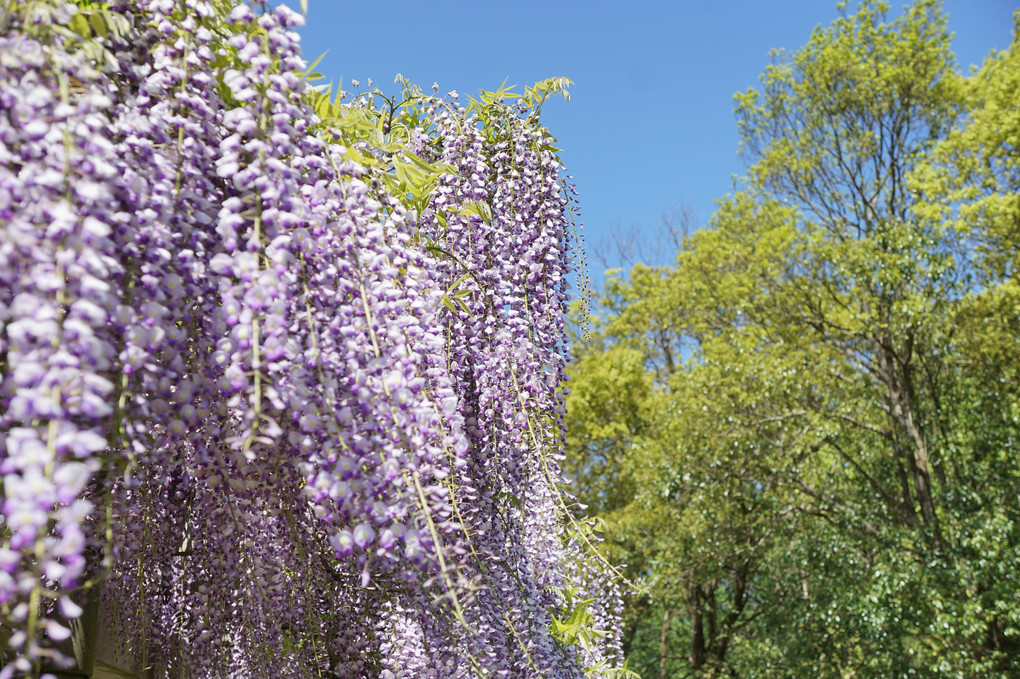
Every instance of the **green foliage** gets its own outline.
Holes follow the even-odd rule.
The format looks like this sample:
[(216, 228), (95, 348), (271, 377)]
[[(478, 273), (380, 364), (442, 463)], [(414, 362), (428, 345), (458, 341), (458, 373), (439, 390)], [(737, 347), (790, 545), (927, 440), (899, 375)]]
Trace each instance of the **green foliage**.
[(632, 667), (647, 677), (1008, 677), (1020, 672), (1020, 426), (1020, 284), (1015, 273), (1020, 211), (1017, 168), (1019, 72), (1015, 49), (994, 56), (970, 79), (957, 76), (939, 2), (920, 0), (891, 20), (885, 3), (864, 0), (794, 53), (777, 53), (759, 88), (737, 95), (737, 116), (751, 179), (746, 190), (720, 201), (709, 226), (684, 239), (673, 268), (636, 267), (610, 276), (591, 344), (578, 347), (568, 404), (568, 475), (576, 481), (579, 495), (606, 523), (604, 548), (650, 589), (629, 599), (627, 649)]
[[(979, 264), (984, 277), (1000, 278), (1017, 269), (1016, 255), (1020, 240), (1020, 146), (1020, 115), (1016, 103), (1020, 97), (1020, 50), (1016, 50), (1016, 30), (1012, 48), (990, 56), (979, 71), (967, 80), (965, 90), (969, 107), (966, 124), (954, 130), (922, 164), (912, 178), (911, 188), (926, 195), (924, 215), (931, 220), (949, 223), (964, 236), (974, 238), (980, 257)], [(1020, 11), (1013, 16), (1020, 28)]]
[(586, 647), (590, 646), (595, 635), (604, 634), (592, 628), (594, 617), (588, 610), (588, 606), (595, 601), (594, 599), (574, 600), (577, 593), (573, 588), (567, 588), (564, 592), (565, 603), (563, 607), (565, 612), (562, 620), (556, 616), (552, 616), (552, 627), (555, 637), (563, 644), (581, 644)]
[[(332, 84), (314, 86), (306, 97), (319, 119), (319, 128), (334, 141), (344, 146), (348, 158), (366, 167), (376, 169), (391, 195), (405, 197), (404, 206), (418, 215), (429, 206), (431, 194), (444, 174), (456, 174), (459, 169), (433, 159), (442, 145), (426, 107), (444, 105), (423, 93), (420, 87), (398, 74), (394, 81), (401, 87), (399, 96), (388, 96), (377, 88), (367, 93), (360, 93), (348, 102), (341, 83), (334, 92)], [(507, 100), (520, 99), (525, 116), (537, 120), (544, 102), (551, 96), (560, 95), (569, 99), (568, 87), (572, 82), (566, 78), (556, 76), (527, 87), (524, 95), (513, 93), (514, 88), (503, 85), (495, 91), (481, 91), (478, 98), (469, 98), (468, 112), (475, 113), (477, 121), (488, 140), (496, 143), (508, 135), (510, 110), (504, 105)], [(461, 214), (477, 214), (490, 223), (493, 217), (486, 203), (478, 202), (461, 209)], [(409, 151), (413, 137), (425, 138), (424, 151), (420, 154)], [(314, 71), (317, 59), (304, 75), (310, 83), (322, 78)], [(437, 219), (444, 227), (449, 214), (437, 214)]]
[(109, 38), (120, 38), (128, 34), (131, 28), (128, 19), (122, 14), (112, 10), (110, 3), (96, 0), (76, 0), (77, 11), (67, 19), (65, 10), (51, 0), (40, 0), (11, 1), (0, 15), (0, 30), (4, 29), (7, 22), (20, 26), (25, 34), (33, 37), (58, 36), (69, 39), (69, 48), (79, 50), (100, 69), (117, 70), (117, 58), (108, 50)]
[(824, 228), (839, 229), (842, 218), (866, 233), (881, 219), (892, 217), (906, 199), (902, 176), (895, 175), (949, 130), (962, 104), (959, 80), (952, 71), (953, 61), (943, 15), (938, 0), (919, 0), (893, 21), (887, 22), (888, 4), (874, 0), (865, 0), (854, 15), (845, 13), (829, 27), (816, 29), (806, 47), (791, 55), (775, 52), (776, 62), (765, 70), (760, 90), (752, 89), (736, 96), (738, 125), (742, 139), (742, 151), (752, 164), (751, 173), (758, 183), (805, 206)]

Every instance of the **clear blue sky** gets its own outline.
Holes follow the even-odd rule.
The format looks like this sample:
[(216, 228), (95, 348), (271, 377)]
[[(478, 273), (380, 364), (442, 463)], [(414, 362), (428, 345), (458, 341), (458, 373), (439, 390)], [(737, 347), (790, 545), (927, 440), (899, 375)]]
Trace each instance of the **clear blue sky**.
[[(495, 89), (504, 79), (521, 87), (554, 75), (572, 78), (571, 102), (553, 101), (543, 109), (543, 120), (560, 142), (563, 159), (578, 185), (589, 248), (608, 241), (613, 233), (633, 227), (648, 240), (654, 238), (660, 218), (683, 202), (694, 209), (700, 224), (710, 218), (715, 200), (732, 191), (733, 177), (743, 175), (731, 96), (757, 83), (772, 48), (800, 49), (816, 26), (829, 24), (838, 14), (835, 0), (632, 0), (628, 3), (595, 0), (478, 0), (388, 1), (310, 0), (306, 27), (302, 30), (303, 50), (308, 61), (329, 50), (317, 70), (349, 88), (352, 77), (391, 93), (397, 72), (427, 88), (436, 80), (443, 92), (475, 93), (480, 89)], [(1006, 0), (943, 0), (960, 69), (980, 63), (991, 49), (1009, 47), (1014, 4)], [(601, 279), (598, 264), (592, 263), (593, 279)]]

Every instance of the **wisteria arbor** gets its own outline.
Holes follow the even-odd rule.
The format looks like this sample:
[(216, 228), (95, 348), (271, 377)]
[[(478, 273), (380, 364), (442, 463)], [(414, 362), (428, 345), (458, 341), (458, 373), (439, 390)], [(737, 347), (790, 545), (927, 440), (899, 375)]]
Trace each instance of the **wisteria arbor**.
[(110, 3), (13, 0), (0, 14), (0, 378), (0, 622), (8, 635), (0, 677), (33, 676), (72, 661), (57, 650), (85, 606), (100, 606), (134, 655), (172, 677), (576, 677), (620, 675), (617, 598), (608, 565), (598, 561), (587, 528), (571, 518), (558, 473), (563, 413), (564, 318), (573, 192), (537, 115), (545, 98), (563, 91), (566, 80), (548, 80), (518, 95), (491, 92), (465, 106), (403, 84), (403, 101), (323, 92), (307, 86), (295, 28), (303, 18), (285, 7), (269, 10), (217, 0), (120, 0)]

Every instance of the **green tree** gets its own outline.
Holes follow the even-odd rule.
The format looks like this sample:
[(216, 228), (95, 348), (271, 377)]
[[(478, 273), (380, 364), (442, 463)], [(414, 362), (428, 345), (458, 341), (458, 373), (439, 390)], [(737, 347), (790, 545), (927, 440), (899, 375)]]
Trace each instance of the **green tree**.
[(930, 446), (935, 420), (924, 408), (921, 393), (925, 356), (932, 352), (940, 308), (959, 291), (952, 265), (949, 234), (941, 224), (917, 219), (913, 211), (916, 202), (905, 180), (921, 158), (950, 130), (964, 103), (939, 2), (923, 0), (889, 23), (886, 3), (867, 1), (852, 15), (844, 15), (829, 28), (816, 30), (806, 48), (766, 69), (761, 88), (737, 96), (738, 124), (753, 183), (801, 211), (806, 280), (798, 288), (793, 329), (842, 351), (849, 361), (871, 376), (888, 419), (899, 462), (908, 472), (911, 487), (902, 504), (919, 509), (917, 519), (936, 546), (942, 543), (932, 474), (944, 462)]
[(918, 168), (911, 178), (910, 188), (925, 195), (923, 215), (932, 220), (950, 223), (964, 238), (972, 239), (978, 259), (978, 268), (983, 282), (999, 283), (1016, 277), (1018, 249), (1020, 245), (1020, 112), (1016, 104), (1020, 95), (1020, 51), (1017, 47), (1017, 32), (1020, 28), (1020, 11), (1013, 15), (1016, 26), (1012, 48), (990, 56), (981, 69), (966, 81), (964, 90), (968, 105), (966, 123), (953, 131)]
[[(945, 401), (953, 419), (945, 440), (958, 462), (951, 477), (955, 498), (951, 508), (959, 546), (955, 558), (959, 581), (970, 596), (942, 626), (963, 627), (972, 644), (962, 655), (972, 658), (976, 672), (1020, 672), (1020, 472), (1017, 461), (1017, 432), (1020, 427), (1020, 278), (1016, 267), (1020, 241), (1020, 114), (1015, 103), (1020, 99), (1020, 47), (1016, 28), (1010, 49), (990, 56), (981, 69), (966, 80), (967, 120), (934, 149), (911, 177), (911, 188), (923, 197), (919, 213), (931, 220), (950, 224), (971, 256), (968, 273), (975, 282), (954, 306), (955, 389)], [(1020, 28), (1020, 11), (1013, 18)]]
[[(638, 267), (610, 281), (595, 344), (580, 353), (568, 409), (572, 468), (588, 470), (577, 488), (606, 519), (606, 547), (649, 585), (648, 596), (632, 599), (628, 624), (631, 667), (657, 677), (789, 677), (1008, 676), (1016, 670), (1018, 541), (1017, 420), (1018, 310), (1014, 265), (1017, 228), (1016, 94), (1018, 69), (1012, 54), (998, 55), (970, 80), (956, 75), (941, 7), (935, 0), (920, 0), (893, 19), (885, 3), (864, 0), (793, 53), (778, 53), (757, 87), (737, 96), (737, 114), (750, 176), (748, 189), (722, 201), (709, 226), (683, 240), (674, 268)], [(584, 462), (593, 448), (611, 452), (592, 464)]]

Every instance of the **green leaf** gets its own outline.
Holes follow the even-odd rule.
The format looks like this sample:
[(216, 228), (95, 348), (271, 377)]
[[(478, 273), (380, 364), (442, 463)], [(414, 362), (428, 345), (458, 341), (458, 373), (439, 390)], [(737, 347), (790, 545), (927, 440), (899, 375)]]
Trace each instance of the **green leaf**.
[(491, 224), (493, 219), (491, 208), (487, 203), (481, 201), (477, 201), (468, 204), (460, 209), (458, 212), (460, 214), (469, 215), (473, 214), (481, 217), (484, 222)]
[(317, 80), (323, 77), (320, 74), (312, 72), (322, 60), (328, 52), (323, 52), (308, 66), (302, 75), (302, 79), (309, 81)]
[(92, 37), (92, 31), (88, 20), (82, 13), (76, 13), (71, 19), (68, 25), (71, 30), (83, 38), (87, 39)]
[(97, 11), (93, 13), (89, 16), (89, 23), (93, 30), (101, 37), (106, 38), (109, 33), (109, 30), (106, 18), (106, 13)]

